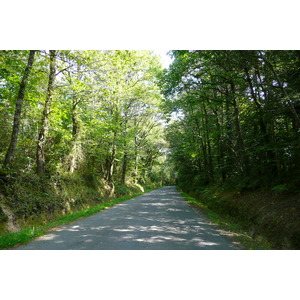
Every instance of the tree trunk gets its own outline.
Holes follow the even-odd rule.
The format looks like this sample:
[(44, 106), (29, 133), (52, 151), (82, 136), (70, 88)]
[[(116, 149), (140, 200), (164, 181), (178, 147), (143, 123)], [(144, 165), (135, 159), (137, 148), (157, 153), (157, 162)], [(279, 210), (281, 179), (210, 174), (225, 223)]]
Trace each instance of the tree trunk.
[(237, 144), (236, 151), (238, 158), (240, 162), (240, 169), (242, 173), (247, 173), (248, 169), (247, 156), (245, 152), (245, 148), (243, 139), (242, 134), (240, 123), (239, 109), (235, 97), (235, 88), (234, 83), (229, 84), (231, 85), (232, 102), (234, 109), (234, 118), (236, 134)]
[[(268, 87), (271, 85), (271, 79), (265, 76), (266, 83), (268, 81), (267, 87), (261, 86), (264, 96), (265, 101), (263, 119), (264, 126), (261, 126), (261, 130), (263, 134), (263, 145), (267, 145), (268, 149), (263, 152), (265, 157), (261, 158), (261, 163), (266, 169), (268, 174), (278, 175), (280, 171), (280, 166), (279, 162), (277, 158), (279, 157), (276, 149), (275, 136), (275, 123), (274, 116), (271, 111), (273, 105), (270, 97), (271, 93)], [(262, 82), (262, 76), (257, 68), (256, 72), (260, 82)], [(258, 92), (258, 96), (260, 100), (260, 95)], [(262, 171), (265, 172), (265, 170)]]
[(38, 138), (37, 151), (36, 160), (37, 170), (36, 168), (37, 174), (42, 175), (45, 173), (45, 149), (46, 137), (48, 130), (48, 124), (51, 104), (53, 96), (54, 84), (55, 80), (56, 64), (56, 50), (50, 50), (50, 70), (48, 84), (47, 93), (45, 102), (44, 107), (42, 119), (41, 126)]
[(213, 111), (215, 116), (215, 122), (217, 130), (217, 139), (216, 143), (217, 147), (217, 165), (222, 178), (222, 182), (225, 182), (226, 178), (226, 173), (224, 167), (224, 151), (222, 134), (221, 125), (219, 119), (219, 114), (218, 109), (214, 109)]
[(126, 179), (127, 165), (128, 156), (127, 147), (127, 115), (127, 111), (125, 114), (124, 131), (124, 153), (123, 157), (122, 174), (121, 183), (124, 184), (125, 184)]
[(13, 127), (12, 133), (11, 136), (10, 144), (7, 150), (5, 158), (3, 165), (6, 166), (10, 165), (13, 159), (16, 148), (19, 133), (20, 123), (21, 114), (22, 110), (22, 106), (25, 95), (26, 88), (28, 81), (29, 76), (31, 71), (34, 60), (34, 57), (36, 50), (30, 50), (27, 65), (24, 72), (20, 86), (16, 103), (15, 108)]
[(135, 143), (135, 158), (134, 173), (134, 182), (137, 183), (138, 183), (138, 161), (139, 163), (138, 154), (138, 146), (137, 137), (136, 135), (134, 139)]
[[(72, 88), (73, 93), (72, 98), (72, 136), (71, 149), (66, 159), (66, 168), (69, 172), (73, 173), (77, 166), (78, 166), (78, 162), (82, 154), (82, 149), (80, 140), (81, 132), (81, 122), (79, 116), (79, 110), (78, 106), (80, 102), (79, 96), (77, 95), (76, 94), (76, 90), (74, 87), (74, 85), (70, 71), (68, 71), (68, 80), (69, 84)], [(77, 66), (77, 81), (81, 82), (81, 67), (78, 63)], [(69, 65), (71, 65), (71, 62), (69, 62)]]
[(264, 57), (261, 53), (260, 58), (262, 58), (273, 74), (275, 79), (279, 85), (279, 86), (283, 92), (286, 98), (288, 108), (289, 108), (294, 119), (296, 126), (296, 133), (300, 127), (300, 120), (299, 116), (296, 111), (292, 100), (288, 94), (282, 82), (274, 68), (271, 62)]
[(122, 178), (121, 180), (122, 184), (125, 184), (126, 179), (127, 163), (127, 152), (125, 152), (123, 158), (122, 174)]
[(81, 147), (79, 139), (81, 131), (80, 121), (78, 115), (78, 102), (75, 96), (73, 97), (72, 116), (72, 135), (73, 139), (72, 144), (71, 151), (69, 155), (69, 170), (72, 174), (77, 166), (81, 151)]
[(207, 111), (204, 103), (203, 105), (204, 119), (205, 127), (206, 127), (205, 131), (205, 135), (207, 142), (208, 161), (209, 174), (209, 178), (210, 182), (214, 182), (214, 174), (212, 156), (211, 146), (210, 139), (210, 135), (209, 137), (210, 131), (208, 122)]
[(112, 151), (111, 155), (108, 161), (107, 171), (107, 175), (106, 177), (108, 182), (111, 183), (112, 183), (112, 179), (113, 175), (115, 162), (116, 156), (116, 138), (117, 134), (118, 133), (114, 132), (114, 136), (113, 140)]

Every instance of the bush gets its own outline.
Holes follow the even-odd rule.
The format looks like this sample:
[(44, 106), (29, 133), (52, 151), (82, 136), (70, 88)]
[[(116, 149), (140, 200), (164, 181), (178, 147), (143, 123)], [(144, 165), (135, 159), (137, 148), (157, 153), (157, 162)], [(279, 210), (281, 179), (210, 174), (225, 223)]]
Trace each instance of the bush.
[[(114, 187), (98, 177), (87, 174), (82, 174), (75, 172), (73, 173), (55, 173), (51, 178), (38, 176), (34, 174), (23, 174), (15, 176), (2, 186), (5, 191), (3, 194), (5, 203), (10, 209), (21, 226), (28, 226), (41, 224), (48, 221), (51, 221), (58, 216), (71, 212), (71, 213), (97, 205), (108, 201), (113, 198), (127, 196), (140, 193), (144, 191), (142, 187), (138, 184), (131, 183), (123, 184), (116, 182)], [(0, 209), (0, 223), (5, 223), (6, 217)], [(0, 231), (4, 230), (0, 225)]]
[(276, 193), (280, 193), (287, 192), (288, 190), (287, 184), (283, 184), (275, 186), (272, 188), (272, 192), (273, 191)]

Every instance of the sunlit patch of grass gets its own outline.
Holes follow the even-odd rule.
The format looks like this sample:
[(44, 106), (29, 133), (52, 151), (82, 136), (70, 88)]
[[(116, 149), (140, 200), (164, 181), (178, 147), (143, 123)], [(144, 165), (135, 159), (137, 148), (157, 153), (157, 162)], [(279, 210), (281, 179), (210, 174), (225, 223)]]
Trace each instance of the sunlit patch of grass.
[(266, 241), (261, 240), (259, 241), (253, 238), (249, 233), (244, 230), (240, 224), (234, 222), (228, 218), (225, 218), (210, 209), (204, 204), (200, 201), (181, 191), (179, 192), (189, 204), (199, 209), (205, 215), (211, 220), (212, 224), (218, 227), (217, 230), (223, 235), (225, 235), (233, 241), (233, 243), (241, 249), (250, 250), (271, 250), (270, 244)]
[[(29, 243), (28, 242), (35, 238), (45, 234), (52, 229), (58, 226), (62, 225), (67, 224), (76, 220), (90, 216), (105, 209), (113, 206), (117, 204), (144, 194), (145, 193), (139, 193), (137, 194), (123, 197), (111, 200), (111, 201), (99, 204), (90, 208), (86, 209), (73, 213), (65, 215), (45, 225), (34, 227), (26, 228), (14, 233), (5, 234), (0, 236), (0, 249), (5, 249), (13, 247), (17, 245)], [(152, 190), (148, 190), (144, 192), (146, 193)]]

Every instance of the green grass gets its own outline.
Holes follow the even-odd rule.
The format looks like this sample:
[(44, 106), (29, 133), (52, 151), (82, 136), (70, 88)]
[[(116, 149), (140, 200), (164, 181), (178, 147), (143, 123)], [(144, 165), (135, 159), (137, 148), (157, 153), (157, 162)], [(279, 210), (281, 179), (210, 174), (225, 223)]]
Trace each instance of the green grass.
[[(117, 204), (133, 198), (145, 194), (143, 193), (139, 193), (134, 195), (126, 196), (120, 198), (114, 199), (105, 203), (100, 204), (87, 209), (76, 212), (71, 214), (67, 214), (57, 219), (56, 220), (45, 225), (23, 229), (15, 233), (4, 234), (0, 236), (0, 249), (5, 249), (13, 247), (17, 245), (29, 243), (28, 242), (35, 238), (45, 234), (51, 229), (61, 225), (67, 224), (76, 220), (90, 216), (96, 213), (113, 206)], [(145, 193), (150, 191), (154, 189), (152, 189), (145, 191)]]
[(199, 208), (203, 214), (204, 214), (215, 224), (221, 229), (225, 231), (240, 249), (251, 250), (271, 250), (271, 246), (267, 241), (263, 240), (258, 241), (252, 237), (249, 233), (244, 230), (242, 226), (231, 219), (221, 216), (212, 210), (208, 208), (205, 204), (200, 201), (181, 191), (180, 190), (180, 194), (185, 198), (186, 202), (195, 207)]

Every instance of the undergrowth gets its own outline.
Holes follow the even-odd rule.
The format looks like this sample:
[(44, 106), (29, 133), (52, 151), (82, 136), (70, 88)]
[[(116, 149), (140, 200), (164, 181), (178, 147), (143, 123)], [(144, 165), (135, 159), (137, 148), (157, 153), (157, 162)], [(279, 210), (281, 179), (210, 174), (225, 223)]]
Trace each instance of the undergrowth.
[[(22, 228), (48, 223), (62, 215), (84, 209), (106, 202), (111, 199), (139, 193), (144, 191), (140, 185), (132, 183), (123, 184), (116, 182), (109, 184), (104, 180), (99, 177), (75, 173), (62, 173), (55, 174), (50, 177), (45, 176), (41, 177), (34, 174), (23, 174), (15, 175), (10, 177), (6, 176), (6, 182), (0, 182), (0, 202), (10, 210), (17, 224)], [(0, 205), (0, 225), (6, 222), (3, 216)], [(8, 233), (8, 229), (4, 226), (0, 227), (0, 234)]]
[[(62, 225), (67, 224), (76, 220), (90, 216), (94, 214), (117, 204), (122, 202), (134, 198), (144, 193), (139, 193), (137, 194), (123, 197), (111, 200), (107, 202), (99, 204), (90, 208), (75, 212), (76, 213), (67, 214), (47, 224), (40, 226), (33, 226), (29, 228), (25, 228), (19, 231), (20, 232), (5, 234), (0, 236), (0, 249), (4, 249), (14, 247), (14, 246), (27, 243), (33, 239), (42, 235), (43, 235), (52, 229), (58, 226)], [(150, 190), (145, 191), (149, 192)]]
[(212, 222), (225, 231), (227, 236), (235, 242), (239, 248), (247, 250), (271, 250), (270, 244), (265, 240), (261, 240), (259, 241), (255, 239), (245, 230), (243, 226), (228, 216), (224, 217), (219, 214), (215, 211), (211, 209), (205, 204), (199, 200), (192, 197), (188, 194), (180, 191), (181, 194), (190, 205), (197, 208), (211, 220)]

